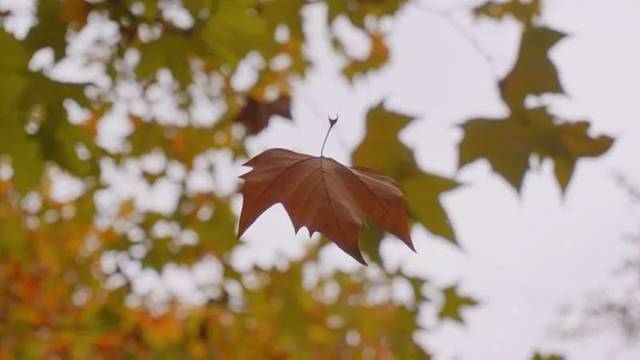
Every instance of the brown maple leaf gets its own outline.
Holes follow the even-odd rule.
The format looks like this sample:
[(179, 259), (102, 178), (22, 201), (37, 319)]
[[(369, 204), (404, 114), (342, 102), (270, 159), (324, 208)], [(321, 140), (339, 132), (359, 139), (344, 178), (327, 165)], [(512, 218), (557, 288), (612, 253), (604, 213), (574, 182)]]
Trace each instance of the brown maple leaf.
[(251, 97), (247, 98), (247, 102), (234, 120), (235, 122), (239, 122), (245, 125), (247, 133), (254, 135), (260, 133), (268, 124), (273, 114), (274, 115), (279, 115), (287, 119), (293, 118), (290, 111), (291, 107), (291, 101), (290, 97), (284, 95), (271, 102), (262, 102)]
[(364, 168), (349, 168), (328, 157), (317, 157), (282, 149), (269, 149), (249, 160), (245, 165), (254, 168), (240, 177), (245, 181), (241, 191), (244, 199), (239, 222), (239, 237), (265, 210), (278, 203), (282, 203), (294, 226), (296, 233), (303, 225), (312, 234), (317, 231), (327, 236), (343, 250), (361, 263), (366, 264), (359, 250), (357, 242), (358, 232), (361, 226), (370, 221), (377, 223), (382, 229), (398, 237), (414, 251), (408, 227), (403, 195), (392, 179)]

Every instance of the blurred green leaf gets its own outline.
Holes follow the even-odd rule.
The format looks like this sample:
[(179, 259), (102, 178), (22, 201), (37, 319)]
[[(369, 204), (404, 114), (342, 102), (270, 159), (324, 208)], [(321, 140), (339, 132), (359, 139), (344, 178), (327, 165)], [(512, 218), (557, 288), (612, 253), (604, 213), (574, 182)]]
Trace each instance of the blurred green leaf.
[(510, 15), (522, 23), (526, 25), (530, 24), (533, 19), (540, 15), (541, 11), (541, 4), (540, 0), (532, 0), (528, 1), (518, 0), (513, 0), (506, 2), (489, 1), (482, 4), (473, 9), (474, 16), (484, 16), (499, 20), (503, 19), (505, 16)]
[(374, 261), (375, 263), (382, 264), (382, 259), (380, 251), (380, 247), (381, 243), (384, 238), (385, 234), (377, 225), (373, 224), (368, 224), (361, 228), (359, 232), (358, 237), (359, 249), (363, 252), (368, 255), (370, 259)]
[(170, 71), (184, 90), (191, 82), (191, 67), (190, 60), (195, 56), (203, 57), (209, 55), (209, 51), (204, 40), (200, 38), (198, 33), (190, 34), (183, 34), (167, 31), (158, 39), (144, 44), (140, 47), (141, 59), (136, 69), (137, 75), (142, 79), (146, 79), (153, 78), (159, 69), (166, 68)]
[(14, 172), (14, 182), (19, 191), (24, 193), (31, 189), (39, 182), (43, 169), (42, 161), (37, 144), (29, 138), (25, 130), (25, 123), (18, 109), (18, 105), (30, 84), (28, 70), (29, 53), (25, 46), (4, 30), (0, 30), (0, 48), (12, 56), (0, 56), (0, 74), (2, 78), (0, 85), (0, 153), (11, 155)]
[(233, 68), (251, 51), (256, 51), (266, 58), (271, 58), (276, 52), (273, 47), (275, 41), (273, 33), (269, 31), (267, 20), (261, 17), (255, 8), (256, 0), (220, 0), (217, 10), (208, 20), (203, 30), (203, 39), (208, 45), (210, 49), (222, 65), (227, 65)]
[[(71, 124), (68, 118), (63, 102), (68, 99), (72, 100), (81, 105), (86, 105), (86, 99), (84, 95), (84, 84), (59, 83), (39, 74), (34, 74), (29, 77), (29, 85), (20, 101), (20, 106), (25, 116), (37, 110), (36, 120), (38, 128), (33, 137), (39, 144), (43, 159), (54, 162), (66, 170), (77, 176), (85, 176), (95, 169), (96, 156), (100, 153), (94, 141), (92, 132), (84, 126)], [(93, 159), (81, 159), (77, 151), (77, 146), (82, 146)]]
[[(355, 77), (363, 75), (380, 69), (389, 62), (390, 52), (385, 42), (385, 39), (383, 35), (379, 33), (372, 33), (374, 34), (369, 34), (370, 48), (369, 54), (363, 60), (355, 59), (350, 59), (342, 70), (344, 75), (348, 80), (353, 81)], [(346, 52), (342, 43), (338, 42), (340, 51), (346, 55)]]
[(204, 11), (210, 13), (215, 11), (215, 7), (217, 6), (218, 0), (183, 0), (184, 6), (196, 17)]
[(457, 286), (453, 286), (443, 289), (444, 301), (438, 315), (439, 319), (449, 319), (461, 323), (465, 322), (464, 321), (461, 314), (461, 310), (470, 307), (475, 306), (479, 303), (475, 299), (459, 294)]
[(204, 249), (207, 249), (217, 256), (222, 257), (229, 253), (234, 247), (238, 241), (235, 231), (236, 225), (236, 219), (234, 214), (231, 210), (230, 205), (225, 201), (221, 199), (217, 199), (211, 206), (213, 213), (210, 219), (206, 220), (196, 220), (192, 222), (189, 228), (194, 230), (198, 234), (200, 243)]
[(405, 196), (411, 218), (421, 224), (432, 233), (455, 243), (456, 239), (454, 232), (447, 215), (440, 201), (440, 194), (453, 189), (459, 185), (453, 180), (430, 174), (420, 169), (410, 149), (399, 140), (399, 133), (413, 121), (412, 117), (386, 110), (383, 104), (379, 104), (367, 113), (367, 126), (365, 138), (352, 154), (352, 160), (355, 166), (367, 167), (382, 173), (395, 179)]
[(256, 6), (259, 12), (267, 22), (269, 28), (273, 33), (279, 25), (285, 25), (291, 36), (300, 40), (304, 40), (304, 35), (302, 25), (301, 10), (308, 1), (306, 0), (269, 0), (265, 1), (259, 1)]
[(536, 353), (531, 359), (532, 360), (563, 360), (565, 359), (563, 356), (555, 354), (552, 354), (544, 355), (540, 353)]
[[(38, 0), (36, 14), (38, 20), (36, 26), (31, 29), (27, 37), (25, 42), (31, 49), (36, 50), (48, 47), (53, 50), (55, 60), (61, 59), (65, 54), (67, 43), (66, 38), (68, 26), (68, 21), (72, 21), (74, 17), (78, 18), (78, 15), (73, 16), (74, 12), (70, 12), (73, 6), (81, 6), (84, 1), (74, 0)], [(87, 16), (85, 11), (84, 16)], [(82, 12), (79, 16), (82, 17)]]
[(443, 177), (426, 173), (422, 173), (406, 178), (400, 182), (400, 186), (407, 196), (406, 201), (410, 211), (410, 216), (432, 233), (456, 243), (456, 239), (452, 225), (444, 208), (439, 200), (440, 195), (457, 187), (458, 183), (453, 180)]
[(558, 77), (558, 73), (556, 68), (549, 58), (549, 50), (566, 35), (562, 33), (545, 27), (529, 27), (524, 30), (516, 63), (510, 72), (499, 84), (502, 97), (513, 112), (522, 111), (525, 106), (525, 100), (528, 95), (539, 95), (547, 93), (564, 93)]
[(588, 122), (568, 123), (557, 123), (545, 107), (540, 107), (517, 114), (520, 116), (503, 119), (473, 119), (463, 125), (464, 136), (459, 146), (459, 166), (462, 167), (482, 158), (486, 159), (494, 170), (506, 180), (517, 190), (521, 189), (524, 176), (529, 167), (530, 157), (534, 154), (542, 160), (549, 158), (554, 161), (556, 178), (562, 190), (566, 190), (572, 176), (577, 160), (584, 157), (593, 157), (602, 155), (612, 146), (613, 138), (605, 136), (592, 137), (588, 135)]
[(351, 0), (324, 0), (328, 6), (328, 18), (329, 22), (333, 22), (336, 17), (340, 15), (346, 15), (354, 25), (360, 28), (364, 28), (365, 24), (365, 17), (370, 16), (376, 18), (380, 18), (397, 12), (408, 0), (379, 0), (373, 1)]

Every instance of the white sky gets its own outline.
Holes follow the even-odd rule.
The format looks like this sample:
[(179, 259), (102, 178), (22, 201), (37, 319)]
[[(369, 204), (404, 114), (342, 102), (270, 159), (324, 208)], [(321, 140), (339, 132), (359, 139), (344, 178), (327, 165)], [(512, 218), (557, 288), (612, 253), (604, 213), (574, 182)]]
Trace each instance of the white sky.
[[(418, 254), (409, 253), (398, 241), (384, 243), (389, 260), (415, 273), (427, 274), (442, 285), (460, 281), (463, 290), (481, 300), (482, 305), (465, 313), (466, 328), (450, 323), (423, 339), (440, 359), (526, 359), (536, 349), (560, 349), (572, 359), (638, 359), (640, 348), (628, 348), (619, 338), (602, 336), (560, 343), (547, 331), (557, 318), (559, 305), (581, 302), (586, 294), (595, 291), (606, 293), (619, 286), (611, 273), (631, 251), (621, 237), (637, 229), (640, 214), (613, 178), (619, 171), (640, 185), (640, 131), (637, 107), (640, 91), (640, 0), (546, 0), (543, 22), (572, 35), (553, 48), (551, 56), (557, 66), (568, 97), (545, 96), (555, 114), (574, 120), (590, 119), (593, 134), (604, 133), (616, 136), (615, 147), (603, 158), (581, 161), (563, 201), (548, 163), (528, 174), (520, 197), (502, 180), (491, 173), (487, 162), (478, 162), (456, 174), (457, 144), (463, 135), (455, 126), (472, 117), (499, 115), (506, 112), (497, 91), (495, 77), (503, 75), (513, 63), (518, 39), (518, 26), (512, 21), (473, 20), (462, 10), (453, 16), (494, 60), (490, 65), (450, 23), (409, 3), (390, 27), (393, 62), (383, 71), (358, 82), (353, 88), (337, 77), (338, 64), (332, 61), (323, 33), (321, 8), (309, 9), (306, 15), (315, 18), (309, 34), (318, 40), (310, 54), (321, 63), (297, 89), (293, 123), (275, 120), (272, 126), (248, 144), (254, 153), (276, 146), (316, 154), (326, 125), (326, 114), (340, 113), (340, 120), (324, 153), (348, 163), (350, 152), (363, 137), (364, 114), (369, 106), (386, 97), (388, 107), (420, 116), (400, 137), (415, 150), (418, 161), (424, 169), (455, 177), (467, 185), (445, 197), (445, 204), (465, 252), (461, 252), (417, 227), (413, 232)], [(273, 208), (251, 227), (246, 238), (258, 261), (265, 262), (276, 253), (294, 253), (306, 233), (293, 236), (289, 222), (282, 208)], [(430, 1), (432, 7), (459, 7), (460, 2)], [(352, 260), (337, 250), (327, 255), (348, 263)]]

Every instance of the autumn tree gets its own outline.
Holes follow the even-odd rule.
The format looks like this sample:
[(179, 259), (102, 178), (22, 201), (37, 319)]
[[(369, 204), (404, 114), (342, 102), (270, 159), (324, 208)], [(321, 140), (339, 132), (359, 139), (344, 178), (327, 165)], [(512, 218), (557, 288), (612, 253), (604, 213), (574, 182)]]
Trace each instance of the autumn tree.
[[(291, 105), (299, 100), (294, 83), (303, 80), (314, 63), (304, 51), (310, 44), (304, 13), (308, 7), (321, 7), (326, 14), (326, 28), (334, 56), (342, 61), (344, 80), (357, 83), (384, 66), (392, 56), (382, 24), (411, 3), (405, 0), (323, 0), (199, 0), (167, 1), (133, 0), (38, 0), (32, 10), (12, 1), (1, 13), (0, 50), (0, 242), (0, 358), (336, 358), (431, 358), (429, 350), (415, 340), (415, 333), (430, 331), (417, 318), (423, 306), (435, 311), (440, 321), (463, 321), (463, 310), (478, 303), (454, 284), (442, 288), (425, 279), (385, 266), (379, 246), (391, 227), (378, 223), (362, 228), (350, 251), (369, 263), (352, 271), (323, 271), (318, 254), (336, 238), (311, 241), (302, 257), (281, 259), (281, 267), (238, 269), (230, 260), (243, 244), (237, 237), (239, 174), (223, 173), (234, 189), (191, 185), (198, 176), (211, 177), (226, 170), (219, 158), (240, 164), (255, 155), (247, 150), (247, 140), (266, 129), (274, 116), (295, 121)], [(612, 145), (612, 137), (589, 135), (589, 122), (559, 119), (542, 103), (528, 101), (549, 93), (564, 93), (549, 51), (565, 34), (539, 24), (542, 6), (539, 0), (499, 2), (490, 1), (465, 11), (497, 22), (509, 17), (520, 22), (521, 42), (514, 66), (496, 85), (510, 114), (502, 118), (481, 117), (462, 122), (464, 137), (459, 145), (459, 167), (484, 159), (514, 190), (520, 190), (532, 158), (552, 161), (559, 188), (567, 189), (579, 159), (602, 155)], [(366, 136), (352, 154), (352, 165), (389, 177), (403, 195), (408, 225), (423, 228), (455, 246), (459, 240), (439, 197), (459, 186), (455, 179), (425, 171), (397, 134), (417, 119), (380, 101), (366, 113)], [(144, 288), (145, 279), (162, 276), (171, 268), (192, 274), (196, 288), (188, 299), (178, 291)], [(368, 56), (358, 58), (350, 52), (348, 42), (334, 31), (333, 22), (344, 19), (371, 44)], [(256, 73), (249, 86), (237, 85), (246, 65)], [(174, 204), (155, 204), (149, 198), (174, 196)], [(399, 286), (412, 295), (400, 300), (392, 295)], [(118, 139), (108, 124), (115, 117), (119, 118)], [(425, 8), (416, 11), (434, 11), (448, 19), (447, 11)], [(292, 215), (296, 228), (310, 225)], [(145, 187), (134, 185), (132, 179), (144, 179)]]

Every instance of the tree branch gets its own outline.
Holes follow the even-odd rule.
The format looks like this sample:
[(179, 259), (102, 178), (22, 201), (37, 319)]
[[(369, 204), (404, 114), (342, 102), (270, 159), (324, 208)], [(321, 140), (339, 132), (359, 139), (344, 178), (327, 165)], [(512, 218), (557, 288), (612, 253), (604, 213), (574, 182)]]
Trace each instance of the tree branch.
[(469, 10), (469, 6), (460, 6), (455, 8), (443, 9), (438, 8), (419, 2), (411, 3), (417, 7), (418, 9), (439, 17), (446, 21), (457, 33), (465, 39), (468, 44), (472, 46), (488, 66), (492, 74), (496, 74), (494, 67), (495, 63), (493, 58), (489, 52), (484, 49), (474, 36), (454, 19), (453, 14), (458, 11), (465, 10)]

